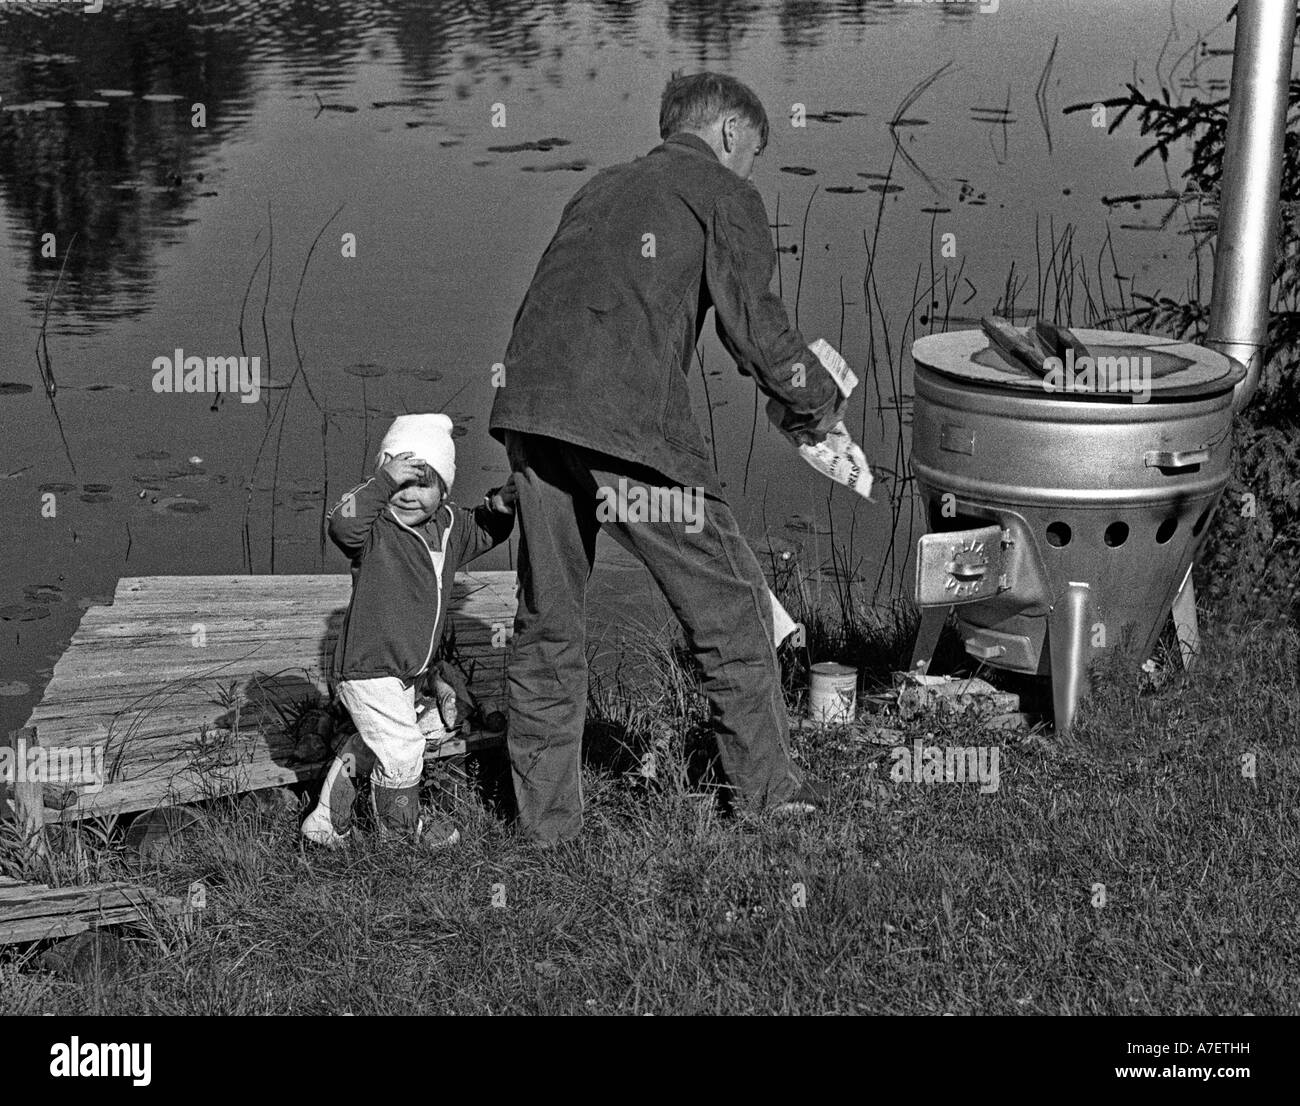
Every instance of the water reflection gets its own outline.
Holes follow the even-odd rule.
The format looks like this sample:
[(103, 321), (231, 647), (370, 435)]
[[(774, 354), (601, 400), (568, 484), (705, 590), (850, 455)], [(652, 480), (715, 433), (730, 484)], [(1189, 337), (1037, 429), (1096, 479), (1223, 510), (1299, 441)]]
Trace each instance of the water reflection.
[[(561, 84), (559, 65), (577, 19), (594, 19), (596, 40), (631, 41), (640, 22), (661, 14), (639, 0), (597, 0), (593, 4), (403, 0), (264, 3), (245, 0), (215, 2), (111, 5), (91, 16), (74, 9), (0, 8), (0, 96), (0, 191), (24, 254), (29, 304), (42, 304), (59, 269), (64, 247), (75, 236), (59, 299), (81, 322), (72, 331), (143, 311), (151, 301), (160, 258), (195, 218), (195, 204), (215, 191), (204, 170), (221, 146), (248, 125), (259, 93), (277, 76), (291, 88), (328, 98), (355, 83), (361, 70), (391, 58), (405, 93), (431, 107), (448, 96), (466, 98), (491, 68), (505, 86), (510, 73), (537, 66), (551, 87)], [(662, 14), (668, 36), (689, 46), (701, 61), (730, 59), (766, 6), (754, 0), (726, 5), (707, 0), (668, 0)], [(790, 50), (810, 50), (839, 27), (868, 24), (898, 9), (890, 0), (783, 0), (774, 10), (783, 45)], [(42, 256), (42, 233), (57, 234), (57, 257)], [(193, 104), (203, 104), (204, 126), (193, 126)]]

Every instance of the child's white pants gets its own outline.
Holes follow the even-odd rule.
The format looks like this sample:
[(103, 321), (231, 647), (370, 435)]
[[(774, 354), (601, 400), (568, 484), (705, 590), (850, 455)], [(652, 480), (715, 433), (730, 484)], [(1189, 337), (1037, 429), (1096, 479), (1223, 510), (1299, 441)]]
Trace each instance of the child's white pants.
[(339, 695), (348, 710), (359, 735), (377, 759), (371, 782), (381, 787), (395, 789), (419, 784), (422, 774), (425, 736), (419, 728), (415, 706), (415, 685), (404, 687), (397, 677), (380, 677), (369, 679), (340, 681)]

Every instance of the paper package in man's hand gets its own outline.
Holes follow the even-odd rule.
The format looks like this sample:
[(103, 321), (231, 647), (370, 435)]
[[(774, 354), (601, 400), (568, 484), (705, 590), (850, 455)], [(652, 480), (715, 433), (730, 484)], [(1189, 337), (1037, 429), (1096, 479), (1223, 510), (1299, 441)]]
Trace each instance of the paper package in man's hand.
[[(801, 457), (817, 471), (868, 499), (873, 485), (873, 479), (864, 453), (851, 437), (841, 419), (830, 430), (822, 442), (811, 444), (803, 441), (782, 427), (786, 408), (773, 398), (767, 404), (768, 418), (798, 450)], [(808, 346), (818, 357), (819, 361), (835, 381), (846, 400), (858, 383), (856, 376), (835, 350), (821, 338)]]
[(816, 445), (798, 444), (798, 452), (808, 464), (832, 480), (852, 490), (868, 500), (874, 483), (864, 452), (852, 439), (842, 420), (829, 432), (824, 440)]

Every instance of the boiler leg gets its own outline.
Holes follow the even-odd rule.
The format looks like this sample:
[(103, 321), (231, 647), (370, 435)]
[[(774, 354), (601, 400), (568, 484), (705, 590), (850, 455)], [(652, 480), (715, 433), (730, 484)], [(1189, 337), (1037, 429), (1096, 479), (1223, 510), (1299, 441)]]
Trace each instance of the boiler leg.
[(1090, 587), (1087, 583), (1070, 582), (1063, 598), (1053, 606), (1048, 616), (1049, 651), (1051, 671), (1055, 728), (1057, 733), (1065, 734), (1071, 728), (1078, 703), (1087, 692), (1087, 669), (1090, 656), (1088, 645), (1088, 623), (1090, 615)]
[(950, 607), (923, 607), (921, 613), (921, 619), (910, 662), (910, 671), (916, 675), (924, 675), (928, 670), (949, 612)]
[(1190, 565), (1173, 603), (1171, 612), (1177, 634), (1182, 662), (1185, 670), (1191, 671), (1199, 650), (1199, 631), (1191, 566)]

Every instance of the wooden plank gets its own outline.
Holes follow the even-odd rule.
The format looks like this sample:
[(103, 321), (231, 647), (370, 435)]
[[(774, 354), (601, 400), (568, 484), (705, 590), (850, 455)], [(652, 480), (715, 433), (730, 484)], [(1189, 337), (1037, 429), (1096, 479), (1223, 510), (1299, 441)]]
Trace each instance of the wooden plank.
[(91, 817), (102, 817), (234, 795), (249, 791), (310, 781), (322, 776), (326, 764), (321, 763), (289, 767), (270, 764), (243, 766), (238, 774), (221, 776), (198, 776), (191, 772), (179, 772), (172, 776), (147, 777), (106, 784), (98, 793), (82, 793), (76, 804), (58, 812), (49, 812), (49, 821), (68, 823)]
[(28, 896), (27, 901), (18, 903), (8, 902), (0, 912), (0, 944), (42, 940), (68, 936), (105, 925), (140, 922), (150, 915), (181, 916), (187, 926), (193, 913), (204, 908), (204, 896), (194, 894), (199, 885), (192, 885), (190, 894), (185, 899), (163, 895), (155, 889), (134, 884), (116, 882), (89, 886), (52, 889), (44, 885), (20, 885), (19, 889)]
[(456, 736), (427, 747), (425, 754), (426, 761), (481, 751), (492, 748), (505, 746), (505, 733), (482, 730), (475, 730), (463, 736)]
[[(259, 656), (227, 657), (217, 648), (206, 648), (189, 663), (175, 661), (175, 647), (151, 657), (147, 651), (127, 664), (119, 661), (107, 663), (78, 649), (75, 659), (87, 672), (87, 676), (70, 678), (66, 673), (57, 678), (68, 691), (58, 699), (59, 711), (41, 711), (52, 716), (71, 713), (71, 704), (104, 700), (110, 693), (114, 702), (129, 705), (147, 697), (162, 697), (192, 690), (210, 699), (233, 681), (244, 683), (244, 690), (273, 695), (282, 703), (291, 700), (296, 692), (326, 687), (326, 678), (322, 670), (303, 666), (303, 653), (282, 655), (280, 664), (266, 664)], [(457, 642), (459, 658), (468, 668), (472, 662), (476, 670), (504, 670), (504, 649), (494, 649), (489, 642)], [(117, 646), (113, 653), (135, 648), (129, 643)], [(112, 681), (110, 690), (103, 681)], [(93, 683), (88, 671), (93, 669)]]
[(42, 782), (26, 779), (25, 762), (27, 753), (39, 745), (37, 730), (32, 725), (10, 732), (9, 741), (13, 754), (12, 762), (15, 766), (15, 777), (10, 788), (12, 795), (14, 817), (26, 848), (36, 857), (44, 858), (48, 853), (44, 830), (45, 816)]
[[(184, 609), (195, 600), (226, 600), (233, 595), (281, 600), (304, 598), (315, 602), (333, 600), (345, 606), (352, 590), (350, 573), (325, 574), (275, 574), (123, 577), (118, 581), (112, 606), (100, 608), (110, 610), (129, 598), (132, 605), (154, 603), (172, 609)], [(458, 572), (453, 590), (453, 602), (464, 595), (482, 590), (500, 592), (506, 577), (506, 585), (513, 590), (516, 576), (513, 572), (475, 570)]]
[(42, 884), (25, 883), (15, 880), (7, 883), (0, 883), (0, 904), (24, 900), (33, 893), (48, 890), (48, 885)]
[(0, 924), (0, 944), (22, 943), (68, 937), (102, 925), (126, 923), (139, 920), (140, 912), (132, 908), (119, 908), (94, 918), (76, 915), (45, 917)]
[(125, 884), (104, 884), (88, 887), (48, 888), (32, 891), (21, 900), (0, 903), (0, 922), (55, 914), (97, 912), (101, 910), (130, 906), (146, 905), (159, 893), (153, 889)]

